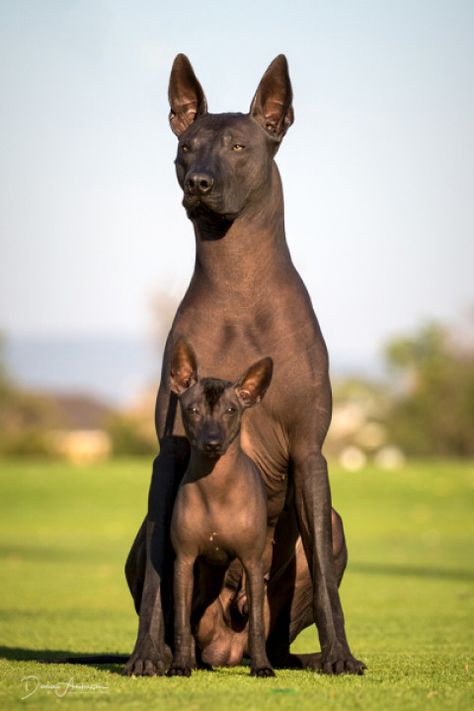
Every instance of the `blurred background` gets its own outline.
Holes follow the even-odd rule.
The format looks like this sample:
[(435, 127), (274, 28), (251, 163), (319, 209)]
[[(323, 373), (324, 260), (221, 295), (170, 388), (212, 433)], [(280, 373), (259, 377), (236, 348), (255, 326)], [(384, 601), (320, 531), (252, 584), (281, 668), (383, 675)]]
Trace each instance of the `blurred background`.
[(474, 456), (474, 295), (473, 291), (474, 69), (474, 6), (470, 1), (366, 2), (239, 2), (238, 6), (212, 2), (169, 4), (150, 2), (27, 0), (1, 4), (0, 56), (2, 158), (0, 162), (0, 334), (0, 455), (61, 457), (80, 462), (157, 451), (152, 417), (165, 337), (194, 265), (194, 241), (174, 175), (175, 138), (168, 127), (167, 85), (172, 59), (180, 50), (188, 54), (207, 95), (211, 111), (246, 111), (260, 78), (272, 58), (283, 51), (289, 59), (296, 119), (277, 157), (284, 184), (287, 236), (293, 258), (310, 292), (329, 349), (335, 402), (327, 453), (352, 471), (372, 461), (382, 468), (399, 468), (411, 457), (444, 456), (468, 458)]

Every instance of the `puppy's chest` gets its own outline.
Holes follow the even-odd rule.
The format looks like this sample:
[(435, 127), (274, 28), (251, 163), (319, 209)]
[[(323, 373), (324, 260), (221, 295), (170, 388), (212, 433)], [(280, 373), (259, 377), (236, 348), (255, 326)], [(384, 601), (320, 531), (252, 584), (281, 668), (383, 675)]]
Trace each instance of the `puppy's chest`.
[(199, 549), (199, 554), (209, 562), (219, 565), (228, 565), (236, 557), (235, 544), (235, 539), (233, 542), (226, 531), (221, 532), (210, 529), (218, 526), (210, 526), (206, 531), (204, 536), (201, 536), (201, 541)]
[(223, 507), (216, 504), (209, 506), (203, 507), (200, 514), (198, 553), (211, 562), (220, 563), (228, 563), (238, 555), (242, 547), (247, 547), (248, 543), (258, 534), (258, 524), (255, 516), (249, 516), (244, 503), (240, 506)]

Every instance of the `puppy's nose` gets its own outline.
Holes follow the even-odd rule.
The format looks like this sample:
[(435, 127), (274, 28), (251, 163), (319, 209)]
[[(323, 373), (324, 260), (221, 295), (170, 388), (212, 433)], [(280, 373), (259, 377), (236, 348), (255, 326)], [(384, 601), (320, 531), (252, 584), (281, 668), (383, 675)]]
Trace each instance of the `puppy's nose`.
[(220, 439), (209, 439), (204, 442), (204, 450), (209, 453), (218, 453), (221, 449), (222, 444)]
[(191, 194), (202, 195), (208, 194), (211, 191), (214, 184), (214, 179), (208, 174), (203, 172), (201, 173), (191, 173), (186, 177), (185, 186), (186, 191)]

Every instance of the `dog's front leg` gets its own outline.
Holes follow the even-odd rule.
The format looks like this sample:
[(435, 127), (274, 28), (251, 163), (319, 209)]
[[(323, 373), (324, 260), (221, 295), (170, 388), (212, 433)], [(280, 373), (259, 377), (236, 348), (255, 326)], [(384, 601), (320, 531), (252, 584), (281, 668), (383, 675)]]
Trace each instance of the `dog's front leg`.
[(259, 677), (269, 677), (275, 675), (267, 656), (265, 644), (263, 612), (264, 600), (264, 586), (263, 567), (261, 559), (242, 560), (247, 580), (247, 594), (249, 602), (249, 649), (251, 661), (251, 675)]
[(191, 676), (192, 670), (196, 665), (194, 646), (194, 642), (191, 629), (191, 615), (193, 591), (193, 569), (195, 558), (178, 555), (175, 562), (174, 575), (175, 619), (174, 627), (175, 639), (175, 648), (173, 660), (168, 676)]
[(128, 676), (152, 676), (165, 674), (171, 658), (171, 652), (165, 642), (165, 636), (164, 619), (160, 591), (162, 576), (151, 562), (150, 556), (156, 531), (156, 523), (148, 520), (146, 524), (146, 539), (147, 557), (144, 583), (139, 616), (139, 627), (136, 644), (133, 653), (124, 668), (123, 673)]
[(146, 522), (146, 565), (143, 589), (140, 606), (138, 635), (134, 650), (123, 671), (126, 676), (143, 675), (152, 676), (165, 674), (171, 661), (172, 655), (165, 639), (170, 637), (165, 628), (165, 620), (172, 621), (172, 597), (173, 553), (169, 534), (171, 517), (177, 489), (187, 465), (188, 447), (175, 440), (179, 438), (168, 437), (161, 442), (161, 452), (154, 462), (152, 482), (150, 488), (148, 514)]
[(319, 449), (308, 453), (302, 450), (293, 457), (295, 484), (295, 500), (299, 527), (313, 583), (313, 614), (318, 630), (322, 653), (321, 670), (329, 674), (351, 673), (362, 675), (365, 665), (352, 656), (346, 637), (343, 612), (339, 596), (332, 544), (331, 499), (326, 461)]

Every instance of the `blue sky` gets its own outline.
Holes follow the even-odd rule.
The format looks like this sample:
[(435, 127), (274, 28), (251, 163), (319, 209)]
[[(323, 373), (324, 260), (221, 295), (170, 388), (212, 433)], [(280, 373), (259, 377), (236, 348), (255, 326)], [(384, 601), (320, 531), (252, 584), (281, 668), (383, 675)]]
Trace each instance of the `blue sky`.
[(467, 1), (405, 0), (257, 2), (104, 2), (14, 0), (0, 3), (0, 88), (1, 92), (0, 233), (2, 248), (0, 288), (0, 330), (9, 335), (146, 334), (152, 327), (151, 301), (161, 291), (181, 295), (190, 277), (194, 258), (192, 229), (182, 208), (173, 165), (176, 141), (167, 124), (167, 85), (172, 60), (179, 50), (188, 54), (205, 89), (211, 111), (246, 110), (262, 73), (275, 55), (283, 51), (289, 59), (296, 119), (277, 157), (285, 187), (287, 237), (293, 257), (308, 287), (331, 352), (346, 360), (372, 357), (388, 337), (432, 317), (456, 321), (473, 301), (474, 151), (474, 2)]

